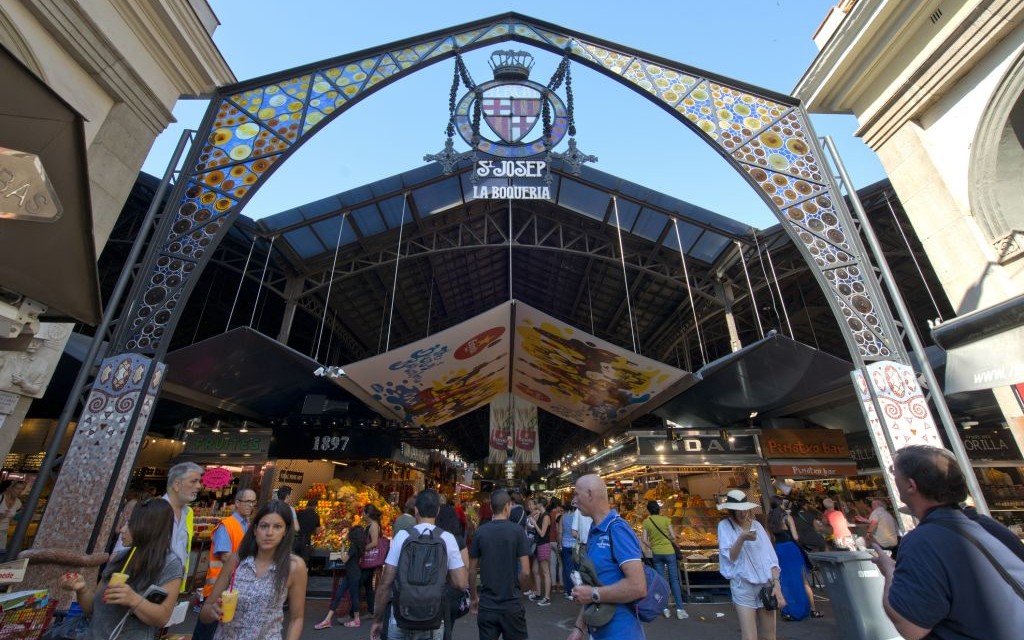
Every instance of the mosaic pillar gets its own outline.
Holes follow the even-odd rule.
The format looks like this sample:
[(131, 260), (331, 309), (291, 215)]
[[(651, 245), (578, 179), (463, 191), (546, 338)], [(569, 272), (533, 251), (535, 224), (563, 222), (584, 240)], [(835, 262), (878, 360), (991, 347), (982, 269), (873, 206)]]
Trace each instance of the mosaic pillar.
[[(893, 454), (904, 446), (920, 444), (944, 448), (943, 443), (913, 368), (909, 366), (889, 361), (879, 361), (851, 373), (861, 401), (861, 406), (869, 427), (868, 431), (876, 448), (880, 465), (894, 508), (898, 508), (900, 504), (892, 472)], [(905, 532), (913, 527), (913, 521), (910, 516), (896, 512), (901, 530)]]
[[(63, 572), (74, 569), (87, 574), (87, 580), (95, 579), (95, 569), (105, 560), (104, 550), (124, 491), (162, 383), (165, 365), (138, 354), (121, 354), (103, 360), (49, 499), (31, 549), (22, 552), (21, 557), (31, 558), (23, 588), (50, 588), (52, 597), (68, 599), (68, 592), (55, 589), (57, 580)], [(90, 550), (90, 540), (98, 521), (100, 525), (94, 548)]]

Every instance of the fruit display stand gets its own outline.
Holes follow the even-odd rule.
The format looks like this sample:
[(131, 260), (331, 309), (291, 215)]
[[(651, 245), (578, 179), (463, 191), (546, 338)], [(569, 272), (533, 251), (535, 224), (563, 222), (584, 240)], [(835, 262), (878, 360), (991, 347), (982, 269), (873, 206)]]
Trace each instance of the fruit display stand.
[(362, 510), (366, 504), (373, 504), (381, 513), (382, 536), (392, 538), (391, 523), (400, 513), (395, 507), (386, 502), (382, 496), (372, 487), (360, 483), (346, 482), (336, 479), (328, 483), (313, 484), (304, 499), (298, 502), (296, 509), (304, 508), (309, 499), (316, 498), (318, 502), (316, 510), (321, 520), (321, 531), (311, 539), (315, 556), (328, 557), (332, 551), (338, 551), (342, 548), (345, 535), (352, 525), (363, 523)]

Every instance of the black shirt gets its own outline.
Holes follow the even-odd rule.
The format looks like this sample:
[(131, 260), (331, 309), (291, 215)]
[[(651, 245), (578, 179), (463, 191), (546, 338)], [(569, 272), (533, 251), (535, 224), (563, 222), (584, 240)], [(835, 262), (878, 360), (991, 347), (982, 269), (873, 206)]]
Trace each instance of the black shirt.
[(297, 513), (297, 518), (299, 526), (299, 531), (298, 536), (301, 541), (308, 542), (317, 528), (321, 526), (321, 522), (319, 517), (315, 510), (306, 508)]
[(520, 558), (529, 556), (529, 547), (523, 527), (507, 520), (493, 520), (480, 526), (473, 537), (469, 551), (469, 557), (479, 559), (480, 573), (479, 606), (481, 610), (508, 612), (517, 612), (521, 610), (519, 577), (520, 567)]

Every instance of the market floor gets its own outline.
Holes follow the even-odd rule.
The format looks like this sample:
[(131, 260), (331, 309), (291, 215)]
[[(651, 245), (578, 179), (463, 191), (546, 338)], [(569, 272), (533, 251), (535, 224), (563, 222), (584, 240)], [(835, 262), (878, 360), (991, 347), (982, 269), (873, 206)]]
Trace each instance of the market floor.
[[(643, 626), (648, 640), (678, 640), (682, 637), (688, 640), (730, 640), (739, 637), (739, 628), (733, 606), (729, 601), (712, 603), (694, 603), (687, 606), (689, 620), (661, 619)], [(552, 599), (552, 607), (539, 607), (524, 599), (530, 638), (537, 640), (562, 640), (567, 637), (578, 611), (577, 606), (563, 599)], [(308, 599), (306, 605), (304, 628), (301, 640), (368, 640), (371, 619), (364, 614), (362, 627), (356, 629), (345, 628), (337, 624), (329, 630), (316, 630), (312, 627), (324, 617), (328, 603), (327, 599)], [(778, 621), (777, 640), (815, 640), (840, 638), (829, 603), (818, 597), (818, 607), (825, 617), (820, 619), (809, 619), (799, 622)], [(474, 615), (470, 614), (456, 622), (453, 640), (476, 640), (478, 636)], [(183, 624), (171, 629), (171, 633), (189, 634), (194, 626), (194, 614)]]

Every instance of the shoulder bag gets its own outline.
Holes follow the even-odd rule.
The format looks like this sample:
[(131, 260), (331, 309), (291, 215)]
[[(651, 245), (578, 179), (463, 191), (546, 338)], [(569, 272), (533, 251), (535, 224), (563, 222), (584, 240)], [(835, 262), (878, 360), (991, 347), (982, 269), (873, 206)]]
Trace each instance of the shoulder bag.
[(1024, 599), (1024, 587), (1013, 578), (1009, 573), (992, 555), (990, 551), (986, 548), (970, 533), (948, 522), (933, 520), (922, 524), (933, 524), (952, 531), (960, 535), (967, 540), (979, 550), (998, 572), (1003, 579), (1015, 592), (1022, 599)]
[(378, 539), (378, 545), (374, 548), (364, 552), (359, 561), (359, 567), (362, 569), (374, 569), (383, 565), (389, 551), (390, 543), (389, 539), (381, 535)]

